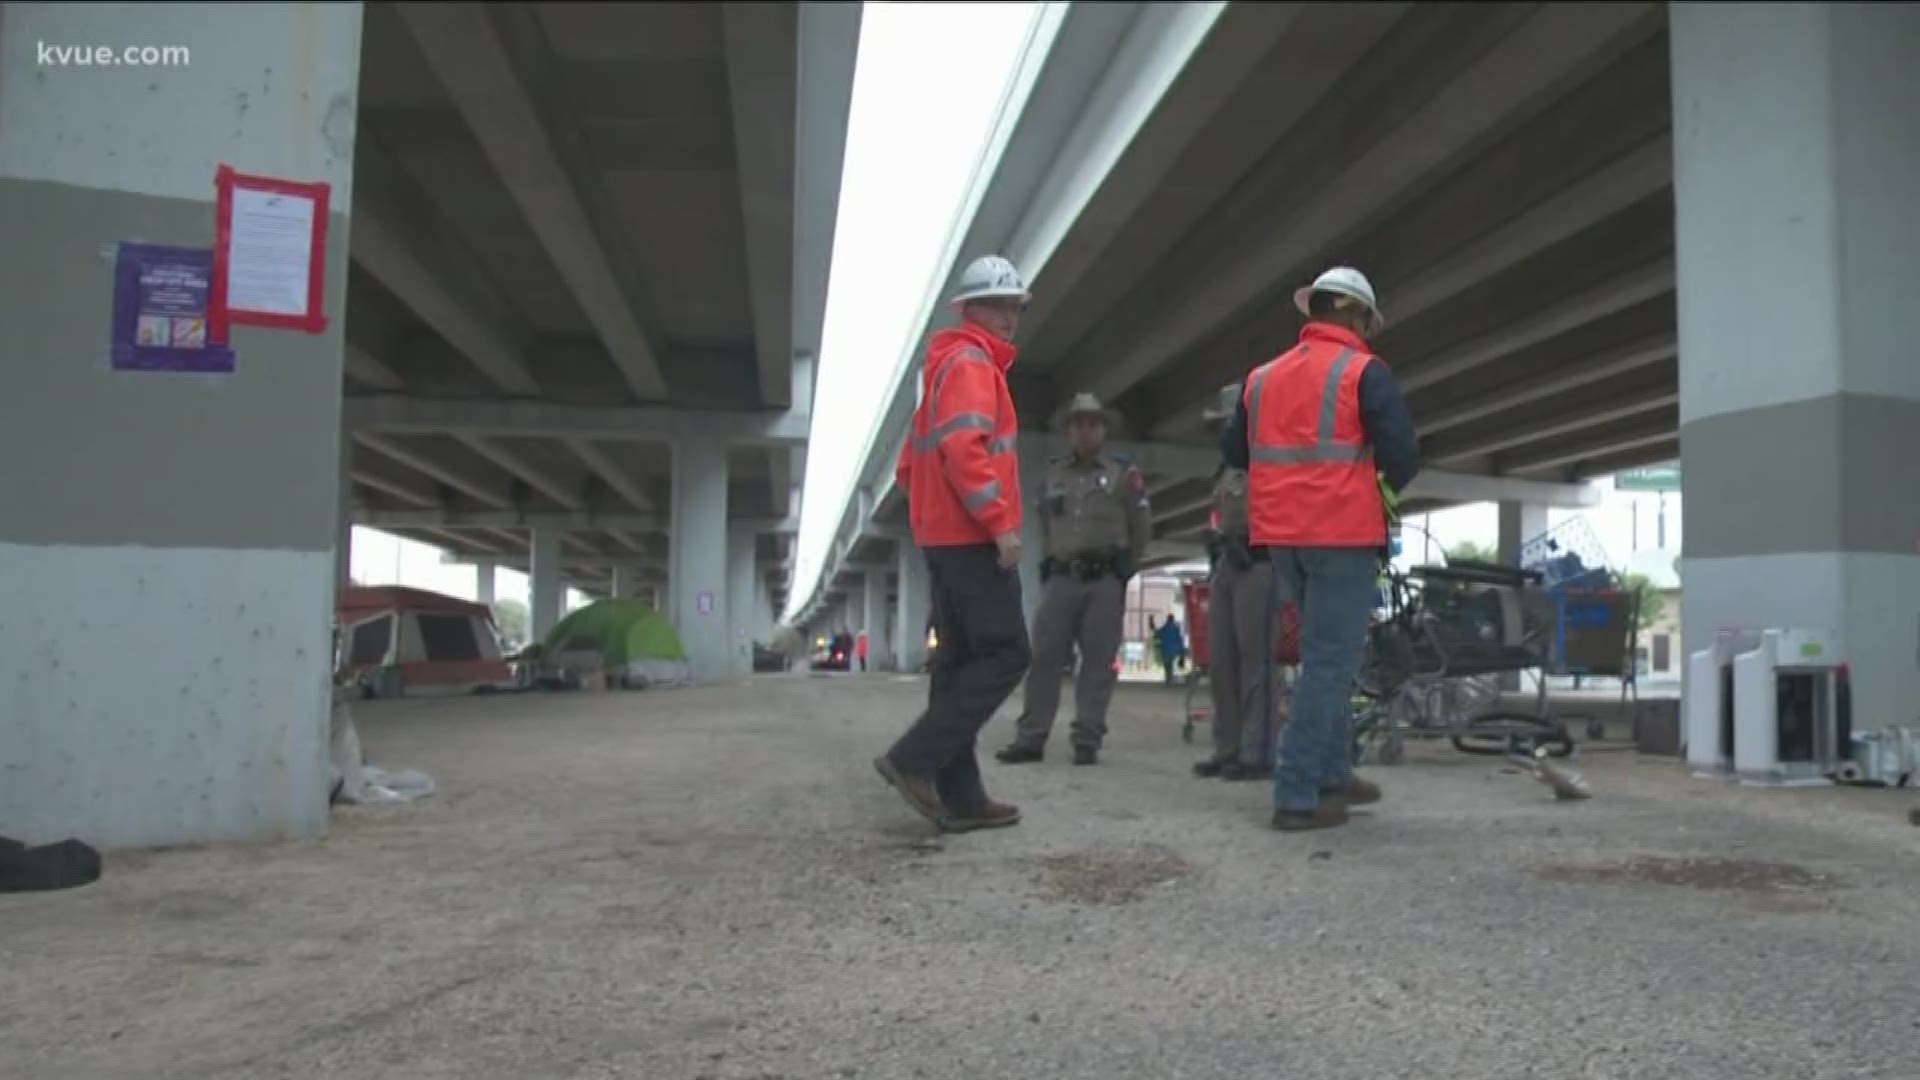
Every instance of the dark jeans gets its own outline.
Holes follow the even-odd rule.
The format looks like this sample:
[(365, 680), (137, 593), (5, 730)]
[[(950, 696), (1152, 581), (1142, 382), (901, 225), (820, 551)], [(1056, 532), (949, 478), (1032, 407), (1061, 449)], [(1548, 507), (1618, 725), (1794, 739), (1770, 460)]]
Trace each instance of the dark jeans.
[(994, 545), (923, 548), (930, 572), (934, 623), (939, 645), (932, 661), (928, 706), (887, 755), (903, 774), (932, 778), (949, 813), (962, 817), (977, 815), (986, 800), (976, 755), (977, 735), (1023, 679), (1031, 661), (1018, 572), (1000, 568)]

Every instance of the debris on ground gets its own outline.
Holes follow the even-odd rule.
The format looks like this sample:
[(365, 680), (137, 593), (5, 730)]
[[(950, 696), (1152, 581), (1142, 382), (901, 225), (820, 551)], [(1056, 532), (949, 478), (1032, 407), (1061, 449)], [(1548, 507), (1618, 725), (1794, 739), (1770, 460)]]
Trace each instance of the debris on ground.
[(1571, 801), (1592, 798), (1591, 788), (1579, 773), (1554, 765), (1547, 760), (1548, 749), (1542, 746), (1526, 757), (1515, 756), (1514, 760), (1526, 766), (1531, 772), (1534, 778), (1552, 789), (1556, 800)]
[(1658, 884), (1702, 889), (1760, 893), (1807, 892), (1829, 889), (1835, 885), (1831, 877), (1788, 864), (1739, 859), (1648, 856), (1610, 864), (1584, 865), (1552, 865), (1536, 868), (1537, 875), (1548, 880), (1568, 882)]
[(1175, 851), (1160, 844), (1144, 843), (1125, 847), (1092, 849), (1044, 859), (1043, 864), (1051, 875), (1049, 883), (1052, 899), (1091, 904), (1123, 904), (1141, 900), (1149, 889), (1172, 884), (1194, 874), (1194, 868)]

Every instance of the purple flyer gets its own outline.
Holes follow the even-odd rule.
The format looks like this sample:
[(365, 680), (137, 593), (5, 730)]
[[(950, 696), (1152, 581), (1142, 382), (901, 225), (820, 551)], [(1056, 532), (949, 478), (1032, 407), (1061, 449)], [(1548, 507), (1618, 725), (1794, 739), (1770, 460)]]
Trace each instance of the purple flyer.
[(213, 271), (213, 250), (123, 242), (118, 245), (113, 308), (112, 368), (119, 371), (158, 371), (229, 374), (235, 371), (235, 356), (230, 348), (208, 342), (208, 311)]

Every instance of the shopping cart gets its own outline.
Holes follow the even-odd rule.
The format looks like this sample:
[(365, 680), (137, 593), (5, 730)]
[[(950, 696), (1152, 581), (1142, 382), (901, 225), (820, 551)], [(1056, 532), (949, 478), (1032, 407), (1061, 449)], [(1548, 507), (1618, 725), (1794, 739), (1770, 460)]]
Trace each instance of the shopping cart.
[[(1560, 757), (1572, 752), (1573, 743), (1564, 726), (1548, 715), (1546, 675), (1553, 664), (1553, 642), (1561, 620), (1561, 601), (1541, 588), (1542, 573), (1480, 563), (1456, 563), (1449, 566), (1386, 571), (1389, 595), (1388, 613), (1372, 627), (1355, 694), (1354, 752), (1356, 761), (1399, 762), (1406, 738), (1448, 738), (1459, 751), (1484, 754), (1529, 753), (1540, 747)], [(1537, 697), (1531, 711), (1501, 708), (1500, 676), (1530, 671), (1537, 675)]]
[[(1182, 734), (1183, 741), (1192, 742), (1196, 725), (1211, 722), (1214, 714), (1211, 690), (1211, 624), (1210, 616), (1211, 582), (1206, 579), (1192, 579), (1182, 582), (1182, 594), (1188, 622), (1187, 632), (1191, 669), (1187, 679)], [(1300, 634), (1297, 608), (1292, 601), (1283, 603), (1274, 637), (1276, 662), (1285, 668), (1299, 664)]]

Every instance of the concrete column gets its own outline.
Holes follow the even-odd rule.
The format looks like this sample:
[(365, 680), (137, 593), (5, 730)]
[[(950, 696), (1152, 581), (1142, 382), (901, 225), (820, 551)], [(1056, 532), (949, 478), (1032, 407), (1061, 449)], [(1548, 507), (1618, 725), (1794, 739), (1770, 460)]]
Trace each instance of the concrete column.
[(1498, 530), (1497, 551), (1500, 564), (1517, 567), (1521, 546), (1549, 529), (1547, 507), (1508, 501), (1498, 503)]
[(615, 599), (632, 599), (638, 594), (638, 567), (626, 566), (616, 566), (612, 568), (609, 595)]
[(921, 551), (910, 543), (901, 542), (898, 547), (898, 582), (893, 630), (893, 651), (897, 669), (905, 671), (918, 671), (925, 658), (925, 634), (931, 585), (925, 558)]
[(1043, 486), (1048, 462), (1046, 456), (1039, 447), (1022, 447), (1019, 451), (1019, 464), (1023, 503), (1022, 529), (1023, 557), (1019, 570), (1023, 604), (1027, 624), (1031, 629), (1041, 596), (1039, 566), (1043, 557), (1041, 521), (1037, 506)]
[(888, 572), (882, 568), (874, 567), (866, 570), (863, 590), (864, 610), (862, 617), (863, 627), (868, 635), (869, 659), (869, 669), (880, 669), (886, 656), (885, 641), (885, 609), (888, 596)]
[(755, 586), (757, 533), (736, 526), (730, 529), (727, 539), (727, 592), (729, 607), (730, 660), (734, 675), (746, 675), (752, 672), (752, 644), (755, 639), (755, 606), (758, 598)]
[(728, 454), (726, 444), (713, 440), (687, 440), (673, 446), (670, 570), (671, 618), (689, 655), (691, 678), (700, 684), (724, 679), (731, 670), (727, 594)]
[(474, 563), (476, 601), (490, 607), (495, 603), (496, 595), (497, 569), (492, 560), (478, 559)]
[(549, 527), (535, 527), (531, 532), (531, 549), (529, 563), (529, 620), (531, 637), (535, 642), (543, 641), (563, 615), (565, 591), (561, 583), (561, 530)]
[(1920, 8), (1902, 4), (1671, 4), (1684, 533), (1684, 649), (1706, 649), (1719, 628), (1805, 627), (1834, 633), (1851, 665), (1855, 730), (1914, 724), (1920, 692), (1920, 499), (1914, 498), (1913, 463), (1920, 460), (1920, 310), (1907, 295), (1920, 276), (1920, 222), (1911, 205), (1920, 184)]
[[(0, 6), (0, 241), (12, 270), (0, 301), (7, 337), (0, 445), (0, 686), (0, 833), (29, 843), (76, 837), (104, 848), (322, 835), (328, 819), (331, 630), (340, 556), (339, 449), (361, 4), (189, 5), (10, 3)], [(216, 167), (224, 162), (245, 172), (332, 185), (323, 302), (330, 323), (320, 335), (236, 328), (233, 374), (113, 371), (108, 358), (116, 242), (212, 247)], [(59, 66), (37, 62), (38, 44), (187, 46), (191, 63), (164, 67)]]

